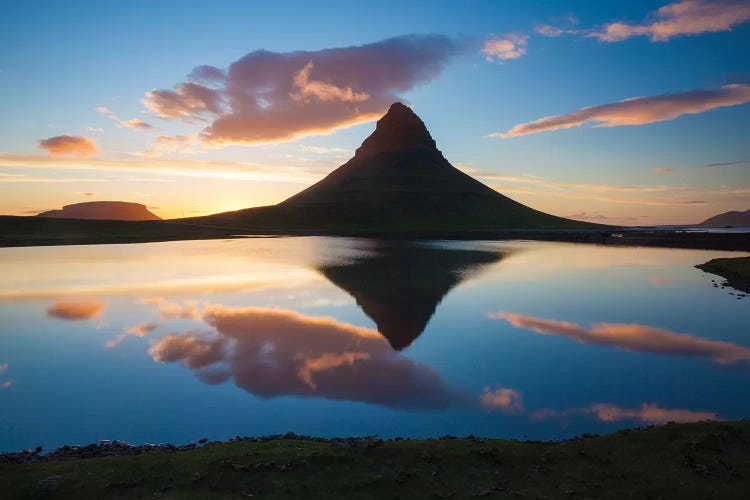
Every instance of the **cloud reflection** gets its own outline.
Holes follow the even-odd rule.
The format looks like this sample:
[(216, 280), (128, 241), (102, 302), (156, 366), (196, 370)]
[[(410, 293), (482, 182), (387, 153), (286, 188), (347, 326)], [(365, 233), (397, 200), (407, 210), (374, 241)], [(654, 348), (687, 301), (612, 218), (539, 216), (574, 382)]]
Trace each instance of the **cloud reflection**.
[(668, 330), (638, 324), (596, 323), (586, 328), (574, 323), (504, 312), (489, 314), (491, 319), (504, 319), (517, 328), (525, 328), (544, 335), (560, 335), (581, 342), (609, 346), (632, 351), (674, 355), (683, 357), (706, 358), (724, 364), (750, 361), (750, 348), (724, 341), (711, 340), (687, 334), (675, 333)]
[(625, 408), (605, 403), (599, 403), (583, 408), (572, 408), (567, 410), (543, 409), (532, 412), (530, 416), (533, 420), (544, 420), (552, 418), (559, 418), (573, 416), (589, 415), (602, 422), (637, 421), (652, 424), (663, 424), (669, 422), (685, 423), (712, 420), (719, 420), (718, 414), (714, 412), (692, 410), (677, 408), (664, 408), (652, 403), (644, 403), (638, 408)]
[(106, 307), (106, 303), (94, 300), (85, 300), (73, 301), (59, 300), (47, 309), (47, 316), (53, 317), (70, 321), (79, 321), (99, 318)]
[(162, 362), (181, 362), (206, 383), (219, 383), (232, 378), (238, 386), (262, 398), (295, 395), (368, 402), (396, 408), (438, 409), (469, 401), (467, 397), (447, 385), (437, 371), (395, 354), (385, 339), (375, 330), (359, 327), (330, 318), (309, 316), (286, 310), (250, 307), (246, 308), (233, 308), (220, 305), (207, 305), (201, 317), (214, 331), (195, 330), (163, 337), (149, 350), (154, 360)]

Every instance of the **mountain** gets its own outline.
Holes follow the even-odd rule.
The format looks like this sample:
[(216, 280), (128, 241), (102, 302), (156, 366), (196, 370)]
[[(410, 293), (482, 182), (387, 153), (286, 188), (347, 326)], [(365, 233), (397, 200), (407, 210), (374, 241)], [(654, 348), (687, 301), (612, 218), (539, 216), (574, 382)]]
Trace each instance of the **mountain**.
[(53, 210), (40, 213), (37, 217), (80, 219), (115, 220), (130, 221), (161, 220), (161, 218), (147, 210), (146, 206), (142, 204), (118, 201), (96, 201), (94, 202), (86, 202), (68, 205), (64, 206), (62, 210)]
[(531, 228), (591, 228), (597, 225), (552, 216), (527, 207), (501, 194), (452, 166), (443, 156), (421, 119), (409, 107), (396, 102), (377, 123), (375, 131), (363, 142), (351, 159), (315, 184), (275, 206), (261, 207), (189, 219), (201, 223), (258, 229), (264, 228), (316, 229), (419, 230)]
[(396, 351), (407, 347), (423, 332), (441, 300), (451, 289), (483, 267), (501, 260), (502, 254), (495, 252), (475, 250), (451, 250), (415, 244), (379, 241), (372, 254), (344, 264), (326, 265), (317, 268), (328, 280), (351, 295), (362, 309), (377, 325), (377, 329)]
[(746, 212), (731, 211), (714, 216), (698, 224), (702, 226), (722, 227), (724, 226), (745, 227), (750, 227), (750, 210), (744, 211)]

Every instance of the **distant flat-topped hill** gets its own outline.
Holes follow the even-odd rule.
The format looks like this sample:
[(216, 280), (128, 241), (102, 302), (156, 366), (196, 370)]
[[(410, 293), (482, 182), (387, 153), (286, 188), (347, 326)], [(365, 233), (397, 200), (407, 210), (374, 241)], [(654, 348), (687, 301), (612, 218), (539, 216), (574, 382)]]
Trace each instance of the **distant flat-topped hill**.
[(701, 226), (722, 227), (722, 226), (745, 227), (750, 227), (750, 209), (744, 212), (736, 211), (731, 211), (714, 216), (698, 224)]
[(64, 206), (62, 210), (54, 210), (43, 212), (37, 215), (39, 217), (81, 219), (114, 220), (129, 221), (161, 220), (161, 218), (149, 211), (145, 205), (135, 203), (119, 201), (95, 201), (72, 204)]
[(517, 228), (591, 228), (597, 225), (554, 216), (532, 209), (505, 196), (452, 166), (442, 155), (421, 119), (409, 107), (396, 102), (377, 123), (376, 130), (362, 144), (350, 160), (317, 183), (275, 206), (260, 207), (182, 220), (258, 230), (264, 227), (317, 230), (471, 230)]

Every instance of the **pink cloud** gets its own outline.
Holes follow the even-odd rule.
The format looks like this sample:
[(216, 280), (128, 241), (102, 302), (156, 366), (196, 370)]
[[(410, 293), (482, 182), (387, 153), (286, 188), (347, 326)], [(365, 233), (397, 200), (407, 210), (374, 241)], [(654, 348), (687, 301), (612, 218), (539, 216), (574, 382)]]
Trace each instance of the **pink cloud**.
[(529, 35), (508, 33), (504, 35), (493, 35), (486, 39), (481, 51), (486, 55), (486, 61), (502, 61), (520, 58), (526, 54), (526, 49)]
[(595, 122), (597, 127), (610, 127), (646, 124), (670, 120), (686, 114), (699, 114), (716, 108), (739, 105), (750, 101), (750, 85), (740, 84), (732, 84), (717, 88), (696, 90), (649, 97), (639, 97), (627, 99), (614, 103), (588, 107), (566, 114), (546, 117), (530, 122), (517, 125), (505, 133), (492, 133), (492, 137), (508, 138), (548, 131), (577, 127), (589, 122)]
[(490, 409), (497, 409), (505, 413), (517, 414), (524, 412), (524, 406), (523, 395), (516, 389), (499, 387), (491, 391), (489, 387), (485, 387), (483, 394), (480, 395), (480, 399), (484, 407)]
[(622, 22), (615, 22), (604, 25), (602, 29), (589, 32), (586, 36), (593, 37), (605, 42), (618, 42), (634, 36), (647, 36), (652, 41), (666, 41), (675, 36), (696, 35), (709, 32), (719, 32), (731, 30), (734, 26), (750, 21), (750, 5), (746, 2), (720, 1), (712, 2), (701, 0), (685, 0), (663, 6), (651, 16), (652, 20), (643, 24), (630, 24)]
[(94, 319), (100, 317), (106, 307), (106, 303), (94, 300), (67, 301), (63, 300), (59, 300), (47, 309), (47, 316), (73, 321), (77, 321)]
[(359, 46), (283, 53), (260, 50), (252, 52), (231, 64), (227, 71), (210, 66), (198, 66), (191, 74), (188, 80), (175, 86), (173, 90), (154, 90), (147, 93), (142, 102), (150, 111), (162, 119), (179, 119), (186, 122), (205, 121), (211, 122), (200, 132), (199, 141), (202, 145), (219, 146), (230, 144), (256, 144), (288, 141), (309, 135), (329, 133), (338, 129), (379, 118), (401, 94), (438, 76), (449, 59), (463, 47), (448, 37), (437, 35), (408, 35)]
[(83, 136), (75, 136), (64, 134), (65, 135), (56, 136), (46, 139), (39, 140), (39, 146), (53, 156), (75, 156), (85, 158), (93, 154), (100, 153), (94, 140)]
[(656, 173), (671, 173), (679, 171), (679, 170), (680, 169), (676, 168), (658, 167), (660, 168), (655, 168), (654, 171)]
[(515, 327), (528, 329), (543, 335), (560, 335), (580, 342), (608, 346), (630, 351), (647, 352), (697, 358), (707, 358), (721, 364), (743, 362), (750, 362), (750, 348), (724, 341), (706, 339), (692, 335), (671, 332), (667, 330), (639, 324), (595, 323), (590, 327), (586, 328), (574, 323), (504, 312), (490, 314), (489, 318), (506, 320)]

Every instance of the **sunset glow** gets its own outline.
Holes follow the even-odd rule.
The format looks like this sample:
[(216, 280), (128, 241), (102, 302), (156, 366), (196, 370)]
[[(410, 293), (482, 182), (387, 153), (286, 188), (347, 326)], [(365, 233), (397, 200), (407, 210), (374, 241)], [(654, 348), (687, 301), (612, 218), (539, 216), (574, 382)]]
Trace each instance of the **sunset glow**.
[[(406, 101), (424, 120), (448, 160), (518, 202), (555, 215), (593, 222), (630, 225), (691, 224), (729, 210), (745, 210), (750, 194), (747, 132), (750, 127), (747, 44), (750, 33), (750, 7), (731, 0), (643, 1), (615, 9), (603, 2), (574, 9), (562, 1), (523, 10), (492, 2), (467, 7), (452, 3), (436, 9), (416, 1), (407, 8), (388, 2), (364, 24), (354, 6), (317, 6), (305, 16), (287, 17), (288, 6), (264, 6), (262, 14), (241, 3), (221, 2), (210, 9), (181, 5), (180, 23), (141, 23), (126, 6), (89, 5), (84, 16), (78, 7), (43, 13), (21, 3), (6, 8), (0, 27), (0, 41), (6, 49), (0, 69), (6, 90), (0, 104), (0, 214), (31, 215), (82, 201), (117, 200), (140, 203), (162, 218), (190, 217), (277, 203), (314, 183), (346, 161), (393, 102)], [(171, 7), (147, 5), (154, 19), (163, 18)], [(335, 34), (310, 27), (332, 25), (348, 28)], [(265, 19), (248, 32), (245, 19)], [(105, 26), (117, 26), (117, 37), (110, 36)], [(288, 28), (281, 37), (276, 27), (281, 23)]]

